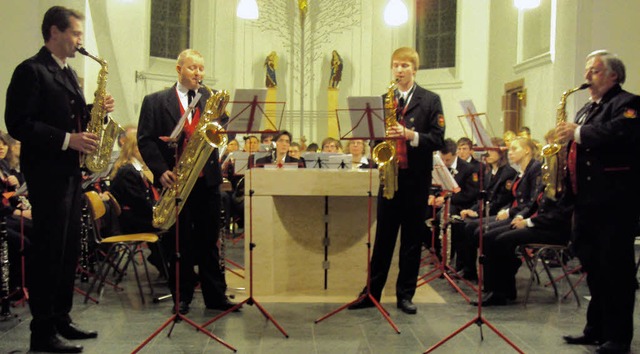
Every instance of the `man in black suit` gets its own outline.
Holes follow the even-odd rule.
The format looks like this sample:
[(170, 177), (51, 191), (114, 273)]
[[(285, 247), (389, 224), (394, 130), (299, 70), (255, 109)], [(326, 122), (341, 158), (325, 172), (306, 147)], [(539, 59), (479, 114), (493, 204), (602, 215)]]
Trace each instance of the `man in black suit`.
[(292, 136), (290, 132), (284, 130), (277, 133), (272, 139), (273, 143), (275, 144), (275, 148), (271, 155), (268, 155), (258, 159), (255, 162), (255, 167), (263, 167), (267, 164), (276, 164), (281, 165), (285, 163), (297, 163), (299, 167), (305, 168), (304, 158), (296, 158), (289, 155), (289, 150), (291, 142)]
[[(196, 284), (199, 280), (205, 304), (208, 309), (226, 310), (235, 305), (226, 298), (226, 282), (219, 264), (219, 253), (217, 245), (220, 226), (221, 197), (219, 187), (222, 182), (222, 177), (218, 155), (218, 148), (213, 150), (190, 193), (179, 216), (180, 268), (180, 300), (177, 309), (183, 314), (188, 313)], [(179, 154), (195, 130), (204, 113), (205, 103), (210, 96), (208, 91), (200, 83), (205, 74), (204, 59), (198, 51), (188, 49), (180, 53), (176, 67), (178, 82), (170, 88), (146, 96), (142, 102), (138, 131), (138, 146), (143, 159), (153, 173), (155, 183), (165, 188), (171, 188), (176, 181), (176, 176), (173, 171), (176, 161), (174, 148), (166, 141), (198, 90), (202, 96), (194, 110), (185, 121), (183, 131), (178, 140), (178, 148)], [(176, 263), (174, 258), (172, 265), (169, 284), (175, 301), (175, 271)], [(169, 231), (170, 237), (175, 237), (175, 225)], [(220, 123), (225, 124), (228, 117), (224, 114)], [(196, 265), (198, 266), (198, 276), (193, 272)], [(175, 245), (175, 238), (168, 243)]]
[[(76, 48), (82, 45), (83, 29), (83, 15), (76, 11), (55, 5), (45, 13), (42, 25), (42, 32), (45, 44), (37, 54), (21, 63), (15, 70), (7, 94), (5, 120), (9, 133), (16, 139), (22, 142), (21, 169), (28, 185), (34, 226), (32, 237), (32, 248), (27, 258), (27, 282), (30, 293), (29, 305), (33, 318), (31, 325), (31, 351), (82, 352), (82, 346), (70, 344), (58, 338), (58, 334), (67, 339), (96, 338), (97, 332), (82, 330), (72, 322), (69, 313), (72, 307), (75, 273), (80, 247), (81, 193), (80, 153), (92, 153), (98, 145), (98, 136), (84, 132), (89, 114), (86, 103), (75, 73), (67, 64), (67, 59), (75, 56)], [(110, 112), (114, 106), (113, 98), (109, 96), (105, 100), (105, 109)]]
[(567, 156), (567, 176), (565, 183), (567, 197), (575, 203), (573, 236), (575, 249), (584, 269), (587, 273), (587, 283), (592, 296), (587, 312), (587, 322), (582, 335), (563, 337), (568, 344), (600, 344), (597, 353), (625, 353), (629, 351), (633, 333), (633, 319), (636, 285), (634, 259), (634, 239), (640, 213), (640, 205), (636, 202), (640, 191), (640, 162), (639, 158), (640, 120), (637, 116), (640, 108), (640, 97), (624, 91), (621, 87), (626, 77), (624, 64), (617, 56), (605, 51), (595, 51), (586, 57), (585, 79), (589, 86), (591, 102), (577, 112), (575, 122), (564, 122), (557, 127), (556, 132), (561, 141), (569, 141), (569, 150)]
[[(398, 138), (397, 153), (399, 170), (398, 177), (398, 189), (390, 200), (383, 197), (383, 185), (378, 192), (376, 237), (371, 262), (371, 295), (379, 302), (387, 277), (400, 227), (399, 271), (396, 287), (397, 307), (407, 314), (414, 314), (418, 311), (412, 300), (415, 292), (419, 268), (424, 220), (427, 210), (432, 166), (433, 152), (443, 146), (445, 125), (441, 102), (438, 95), (417, 85), (414, 80), (419, 64), (419, 54), (412, 48), (404, 47), (396, 50), (391, 57), (391, 68), (398, 87), (397, 97), (400, 107), (397, 114), (398, 124), (387, 128), (388, 137)], [(350, 306), (349, 309), (357, 309), (375, 306), (368, 296)]]

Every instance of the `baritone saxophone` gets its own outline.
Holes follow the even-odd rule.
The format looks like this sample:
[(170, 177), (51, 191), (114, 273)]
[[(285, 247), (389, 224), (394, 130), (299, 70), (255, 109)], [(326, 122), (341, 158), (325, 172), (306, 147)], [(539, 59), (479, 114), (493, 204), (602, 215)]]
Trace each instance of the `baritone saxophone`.
[[(108, 71), (108, 63), (103, 59), (90, 54), (82, 46), (75, 49), (80, 53), (94, 60), (100, 64), (101, 68), (98, 75), (97, 82), (98, 86), (95, 93), (94, 102), (90, 114), (90, 119), (87, 125), (86, 132), (92, 133), (98, 136), (98, 146), (93, 153), (85, 154), (82, 160), (83, 166), (95, 174), (104, 171), (109, 164), (111, 157), (115, 141), (124, 129), (109, 116), (107, 111), (103, 107), (107, 94), (106, 88)], [(107, 122), (103, 121), (107, 116)]]
[(223, 128), (217, 121), (225, 112), (225, 108), (230, 98), (228, 91), (219, 91), (215, 93), (208, 87), (203, 85), (210, 95), (206, 102), (204, 113), (201, 115), (193, 134), (183, 148), (183, 151), (175, 165), (173, 171), (176, 176), (176, 181), (172, 187), (164, 189), (158, 201), (153, 208), (153, 218), (152, 223), (154, 227), (164, 230), (168, 229), (176, 222), (176, 207), (179, 214), (200, 173), (214, 149), (225, 147), (228, 141), (228, 137)]
[[(556, 136), (553, 143), (545, 145), (541, 150), (541, 154), (544, 159), (542, 167), (542, 180), (545, 185), (544, 196), (552, 200), (556, 200), (564, 190), (564, 185), (563, 180), (566, 174), (566, 144), (560, 143)], [(556, 122), (556, 126), (566, 121), (567, 117), (566, 110), (566, 104), (568, 96), (580, 90), (588, 88), (591, 84), (585, 83), (580, 86), (568, 90), (563, 93), (557, 109)]]

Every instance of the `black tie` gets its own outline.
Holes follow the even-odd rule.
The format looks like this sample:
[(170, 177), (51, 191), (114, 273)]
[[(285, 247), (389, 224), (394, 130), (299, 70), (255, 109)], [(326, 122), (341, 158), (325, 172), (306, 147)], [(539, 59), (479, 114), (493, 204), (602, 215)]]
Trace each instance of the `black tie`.
[(586, 121), (586, 118), (596, 110), (598, 106), (598, 103), (594, 102), (592, 102), (589, 106), (587, 110), (580, 116), (577, 123), (581, 125)]
[(398, 104), (396, 110), (396, 115), (398, 119), (402, 119), (403, 111), (405, 104), (405, 99), (403, 95), (401, 93), (400, 96), (398, 100)]
[(193, 90), (189, 90), (187, 94), (188, 98), (188, 105), (190, 105), (192, 101), (195, 96), (195, 91)]
[(63, 68), (63, 72), (71, 85), (73, 87), (77, 89), (79, 89), (79, 86), (77, 81), (71, 70), (68, 66), (66, 66)]

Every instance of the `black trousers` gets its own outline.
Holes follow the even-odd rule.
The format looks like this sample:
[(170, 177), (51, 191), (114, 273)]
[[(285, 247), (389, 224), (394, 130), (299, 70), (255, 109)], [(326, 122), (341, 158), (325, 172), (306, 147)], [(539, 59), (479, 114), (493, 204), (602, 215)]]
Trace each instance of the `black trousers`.
[(510, 230), (501, 233), (493, 237), (491, 236), (485, 239), (484, 285), (485, 290), (502, 293), (510, 298), (515, 299), (516, 295), (516, 289), (515, 276), (522, 262), (515, 252), (518, 246), (530, 243), (537, 243), (566, 245), (570, 237), (570, 230), (566, 227), (559, 227), (556, 229), (545, 229), (536, 227)]
[(60, 177), (52, 176), (44, 183), (28, 179), (30, 201), (32, 205), (33, 231), (31, 235), (31, 247), (26, 256), (26, 279), (30, 295), (29, 304), (32, 316), (31, 328), (32, 336), (48, 336), (56, 333), (55, 324), (71, 322), (69, 314), (72, 308), (75, 276), (80, 247), (81, 203), (81, 179), (79, 175), (71, 177)]
[(382, 195), (382, 188), (378, 191), (377, 220), (376, 234), (371, 261), (371, 295), (379, 300), (387, 279), (399, 230), (400, 230), (399, 270), (398, 278), (396, 282), (396, 298), (412, 300), (415, 293), (421, 253), (422, 242), (425, 230), (424, 219), (427, 211), (429, 180), (424, 178), (412, 178), (407, 170), (400, 170), (398, 178), (398, 189), (392, 199), (385, 199)]
[[(217, 243), (219, 237), (220, 223), (221, 198), (218, 186), (213, 187), (207, 186), (204, 178), (198, 178), (179, 216), (180, 272), (180, 301), (192, 302), (196, 283), (200, 283), (205, 305), (210, 308), (225, 301), (226, 283), (224, 276), (220, 267), (219, 254)], [(174, 256), (169, 272), (169, 285), (175, 300), (175, 274), (176, 264)], [(175, 250), (175, 224), (169, 233), (170, 243)], [(196, 275), (194, 268), (197, 264), (198, 272)]]
[(633, 317), (636, 287), (634, 243), (636, 230), (639, 216), (637, 211), (624, 208), (583, 207), (576, 204), (575, 211), (575, 219), (574, 237), (575, 249), (584, 269), (587, 273), (587, 283), (592, 297), (587, 310), (587, 322), (584, 330), (585, 334), (604, 340), (630, 344), (633, 336)]

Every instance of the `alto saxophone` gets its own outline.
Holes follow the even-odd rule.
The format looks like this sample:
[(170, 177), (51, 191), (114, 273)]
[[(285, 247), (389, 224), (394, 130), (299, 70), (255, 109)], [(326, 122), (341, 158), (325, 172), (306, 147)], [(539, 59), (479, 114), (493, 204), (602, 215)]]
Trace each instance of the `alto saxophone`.
[(230, 97), (228, 91), (219, 91), (215, 93), (209, 88), (203, 85), (209, 92), (210, 96), (206, 102), (204, 113), (200, 118), (193, 134), (184, 147), (183, 151), (176, 164), (173, 171), (176, 176), (176, 181), (172, 187), (164, 189), (158, 201), (153, 208), (153, 218), (152, 223), (154, 227), (167, 230), (176, 222), (176, 199), (179, 214), (197, 179), (200, 172), (205, 165), (209, 157), (215, 148), (221, 148), (227, 145), (228, 139), (221, 125), (216, 122), (224, 113)]
[(119, 125), (109, 116), (105, 126), (104, 120), (108, 113), (103, 106), (107, 94), (106, 89), (108, 69), (108, 65), (105, 60), (90, 54), (82, 47), (76, 47), (77, 51), (82, 54), (89, 57), (99, 63), (101, 67), (97, 79), (98, 87), (95, 93), (94, 103), (90, 113), (90, 119), (86, 131), (94, 134), (98, 136), (99, 142), (98, 146), (94, 152), (89, 154), (85, 154), (83, 160), (83, 165), (89, 170), (94, 173), (99, 173), (106, 169), (109, 164), (115, 141), (119, 135), (124, 129)]
[[(387, 199), (392, 199), (398, 188), (397, 175), (398, 177), (398, 166), (396, 156), (395, 140), (388, 139), (375, 146), (372, 152), (372, 157), (378, 166), (380, 180), (380, 184), (383, 185), (383, 197)], [(397, 81), (392, 81), (389, 87), (384, 101), (385, 125), (387, 129), (396, 125), (397, 121), (396, 113), (395, 92), (397, 85)]]
[[(556, 137), (553, 143), (545, 145), (541, 151), (544, 162), (542, 166), (542, 180), (545, 185), (544, 196), (555, 201), (564, 189), (563, 180), (566, 173), (566, 151), (565, 144), (561, 143)], [(584, 82), (582, 85), (563, 92), (560, 102), (557, 109), (556, 125), (566, 121), (566, 103), (568, 96), (577, 91), (585, 89), (591, 85)]]

